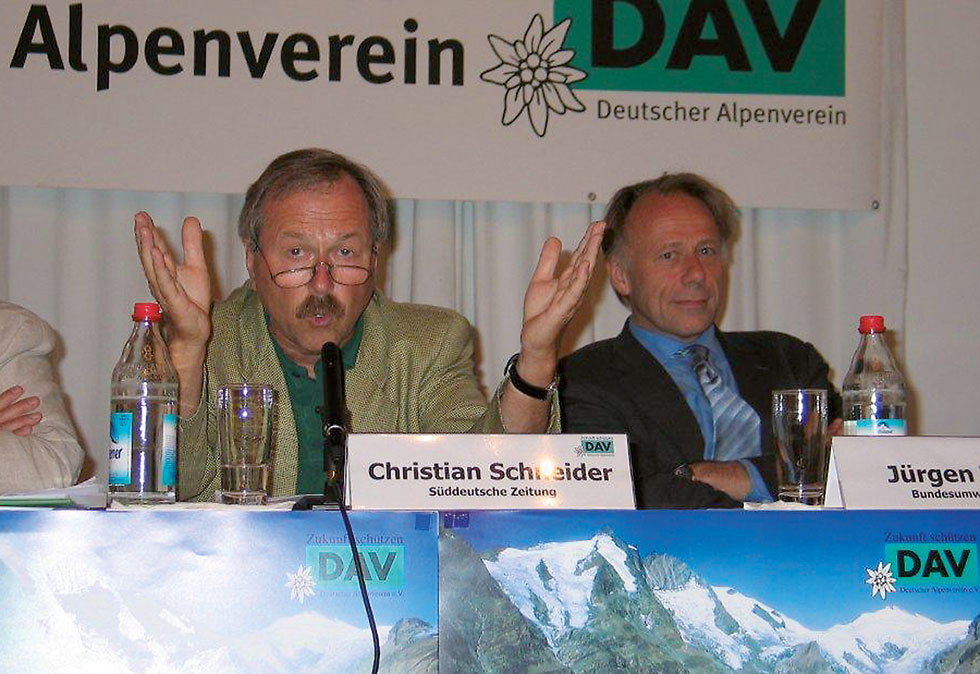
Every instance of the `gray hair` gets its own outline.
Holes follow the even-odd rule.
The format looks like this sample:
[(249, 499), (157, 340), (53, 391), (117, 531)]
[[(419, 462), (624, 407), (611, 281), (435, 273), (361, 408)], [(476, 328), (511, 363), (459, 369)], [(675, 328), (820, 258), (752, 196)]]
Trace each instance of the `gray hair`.
[(664, 196), (675, 194), (685, 194), (701, 202), (711, 214), (723, 243), (727, 245), (736, 234), (739, 222), (739, 212), (730, 196), (717, 186), (702, 176), (692, 173), (666, 173), (658, 178), (644, 181), (619, 189), (609, 203), (605, 217), (606, 226), (601, 246), (604, 253), (607, 257), (616, 253), (626, 235), (624, 231), (628, 215), (639, 198), (649, 193)]
[(271, 162), (256, 181), (248, 189), (238, 221), (238, 232), (241, 239), (250, 241), (257, 247), (264, 218), (264, 207), (266, 203), (298, 192), (337, 182), (345, 175), (350, 176), (360, 188), (367, 204), (372, 241), (374, 245), (387, 239), (389, 232), (389, 205), (386, 192), (380, 180), (368, 169), (338, 153), (318, 148), (308, 148), (282, 154)]

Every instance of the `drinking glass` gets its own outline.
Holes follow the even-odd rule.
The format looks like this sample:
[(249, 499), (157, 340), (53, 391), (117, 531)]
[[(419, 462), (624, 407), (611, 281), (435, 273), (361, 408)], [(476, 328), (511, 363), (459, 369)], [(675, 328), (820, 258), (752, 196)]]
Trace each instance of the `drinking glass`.
[(228, 385), (218, 389), (217, 403), (218, 419), (218, 438), (221, 467), (221, 502), (233, 504), (262, 504), (266, 503), (268, 469), (276, 394), (270, 386)]
[(778, 500), (814, 505), (822, 505), (826, 480), (828, 455), (827, 444), (827, 391), (822, 389), (789, 389), (772, 391), (772, 427), (777, 449)]

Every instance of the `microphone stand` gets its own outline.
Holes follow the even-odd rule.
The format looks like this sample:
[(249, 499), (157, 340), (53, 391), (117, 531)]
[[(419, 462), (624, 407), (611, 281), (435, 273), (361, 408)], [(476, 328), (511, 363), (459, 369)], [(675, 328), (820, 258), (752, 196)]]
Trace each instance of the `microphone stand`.
[(377, 674), (380, 661), (380, 643), (374, 616), (367, 591), (363, 568), (355, 537), (344, 501), (348, 429), (348, 412), (346, 404), (344, 371), (340, 349), (335, 342), (326, 342), (321, 349), (324, 378), (324, 405), (318, 409), (323, 425), (325, 482), (323, 495), (303, 495), (293, 506), (293, 511), (333, 509), (339, 509), (346, 530), (373, 643), (372, 674)]
[(347, 448), (347, 411), (345, 395), (345, 378), (340, 348), (333, 342), (326, 342), (321, 349), (324, 378), (323, 382), (324, 396), (324, 405), (317, 409), (321, 416), (322, 424), (325, 478), (323, 495), (310, 494), (302, 496), (293, 506), (293, 510), (332, 509), (341, 505), (344, 499), (345, 476)]

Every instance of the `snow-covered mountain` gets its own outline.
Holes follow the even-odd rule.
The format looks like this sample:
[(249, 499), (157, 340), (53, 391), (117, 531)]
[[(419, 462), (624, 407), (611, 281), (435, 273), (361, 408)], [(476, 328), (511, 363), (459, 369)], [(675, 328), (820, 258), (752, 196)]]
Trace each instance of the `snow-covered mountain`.
[(590, 540), (567, 543), (548, 543), (526, 550), (510, 548), (500, 551), (495, 558), (486, 560), (486, 567), (523, 615), (540, 629), (551, 645), (570, 630), (584, 627), (591, 611), (593, 589), (600, 560), (607, 562), (622, 582), (626, 593), (633, 594), (637, 589), (637, 577), (641, 570), (632, 565), (626, 552), (608, 535), (600, 535)]
[(728, 611), (754, 640), (763, 645), (765, 658), (778, 657), (788, 647), (813, 642), (845, 671), (859, 673), (888, 671), (899, 674), (924, 671), (925, 664), (937, 654), (962, 641), (966, 635), (970, 621), (938, 622), (893, 606), (860, 615), (853, 621), (821, 631), (810, 630), (768, 606), (731, 588), (715, 586), (714, 590)]
[(636, 550), (606, 530), (587, 540), (542, 544), (525, 549), (505, 548), (483, 554), (485, 569), (527, 623), (538, 630), (557, 659), (571, 672), (603, 672), (586, 654), (597, 649), (609, 654), (611, 632), (620, 642), (631, 642), (646, 651), (643, 656), (625, 651), (619, 642), (615, 656), (619, 671), (648, 671), (622, 666), (625, 661), (647, 662), (652, 652), (664, 670), (719, 672), (829, 672), (853, 674), (931, 672), (948, 671), (937, 666), (941, 654), (952, 651), (968, 637), (969, 620), (940, 623), (893, 606), (859, 616), (849, 623), (812, 631), (783, 613), (731, 587), (709, 585), (679, 559), (658, 553), (641, 559)]
[[(248, 671), (277, 672), (329, 672), (353, 674), (370, 671), (371, 638), (368, 630), (310, 610), (275, 620), (263, 628), (232, 637), (224, 633), (220, 624), (210, 624), (136, 596), (122, 596), (104, 577), (94, 574), (73, 577), (71, 582), (58, 582), (46, 577), (40, 583), (31, 570), (17, 566), (15, 556), (0, 545), (0, 589), (5, 601), (4, 610), (16, 619), (0, 622), (3, 632), (4, 671), (16, 674), (41, 671), (124, 672), (202, 671), (224, 674)], [(405, 619), (392, 626), (378, 625), (382, 648), (382, 672), (434, 672), (437, 661), (437, 636), (434, 628), (418, 619)]]
[(789, 646), (814, 640), (817, 633), (807, 628), (773, 608), (759, 601), (745, 595), (730, 587), (713, 586), (713, 592), (725, 609), (737, 622), (745, 634), (761, 646), (766, 652), (781, 649)]
[[(236, 660), (253, 671), (278, 672), (353, 672), (360, 671), (352, 664), (371, 657), (371, 640), (369, 631), (312, 611), (277, 619), (267, 627), (251, 634), (236, 643), (234, 649)], [(383, 643), (387, 635), (388, 628), (380, 627), (379, 636)]]
[[(331, 597), (315, 594), (299, 601), (291, 589), (295, 560), (283, 552), (275, 537), (256, 536), (249, 517), (243, 513), (221, 518), (221, 527), (213, 517), (197, 517), (200, 513), (139, 513), (98, 516), (88, 512), (30, 513), (9, 517), (0, 531), (0, 670), (5, 674), (62, 672), (134, 674), (138, 672), (206, 672), (214, 674), (245, 672), (330, 672), (338, 674), (361, 674), (371, 670), (372, 640), (356, 601), (343, 608)], [(439, 660), (437, 629), (418, 618), (405, 616), (378, 624), (381, 643), (381, 672), (407, 674), (434, 672)], [(281, 536), (290, 525), (306, 537), (306, 524), (283, 525)]]
[(896, 607), (888, 607), (875, 612), (862, 614), (848, 624), (835, 626), (821, 633), (817, 640), (821, 647), (837, 660), (847, 663), (849, 672), (871, 672), (886, 671), (901, 674), (923, 671), (924, 665), (938, 653), (956, 645), (966, 637), (970, 621), (956, 621), (948, 623), (939, 623), (918, 614), (911, 614)]

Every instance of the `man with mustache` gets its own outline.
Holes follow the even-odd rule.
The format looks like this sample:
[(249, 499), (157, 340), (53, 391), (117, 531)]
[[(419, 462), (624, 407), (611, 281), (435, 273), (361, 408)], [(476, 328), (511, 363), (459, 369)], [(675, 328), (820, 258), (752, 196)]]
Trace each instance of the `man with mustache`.
[(632, 312), (619, 336), (584, 347), (562, 361), (561, 395), (564, 430), (577, 433), (626, 432), (629, 438), (637, 507), (737, 507), (744, 501), (768, 501), (776, 491), (775, 452), (770, 423), (771, 390), (791, 388), (823, 388), (831, 395), (831, 433), (840, 429), (840, 399), (828, 378), (828, 366), (812, 346), (786, 334), (771, 332), (722, 333), (716, 326), (725, 302), (730, 251), (739, 216), (730, 196), (702, 177), (691, 173), (668, 174), (620, 189), (609, 203), (602, 245), (612, 286)]
[(290, 152), (275, 159), (248, 190), (238, 223), (250, 281), (213, 307), (199, 221), (187, 217), (182, 228), (183, 262), (178, 265), (147, 213), (136, 214), (135, 233), (143, 267), (151, 290), (170, 320), (169, 349), (179, 380), (180, 447), (178, 498), (211, 500), (219, 483), (215, 420), (216, 389), (230, 383), (271, 384), (278, 392), (276, 443), (269, 493), (274, 496), (322, 492), (324, 472), (320, 418), (315, 408), (323, 403), (321, 347), (330, 340), (341, 346), (353, 432), (542, 432), (558, 428), (554, 381), (560, 335), (580, 302), (591, 275), (601, 239), (602, 223), (593, 223), (562, 273), (556, 272), (562, 242), (550, 238), (545, 244), (525, 296), (520, 352), (489, 405), (479, 391), (474, 370), (472, 331), (464, 317), (445, 309), (391, 302), (375, 286), (378, 252), (388, 235), (388, 203), (380, 182), (369, 170), (340, 155), (320, 148)]

